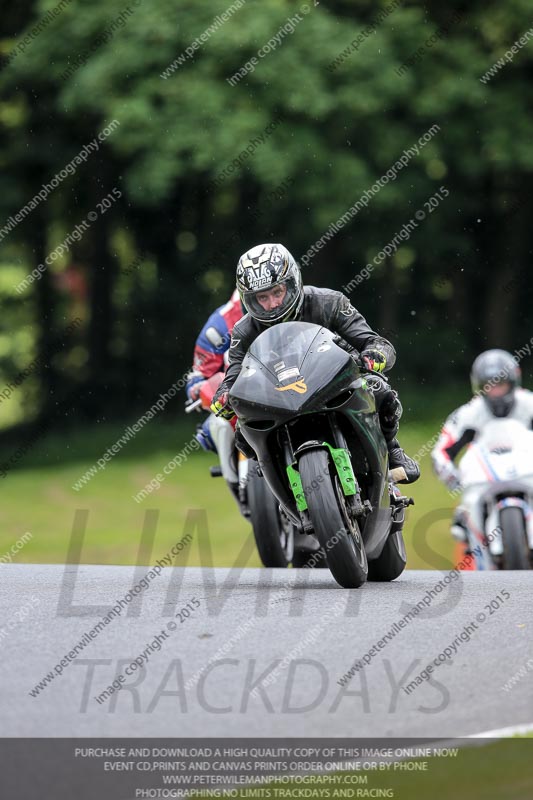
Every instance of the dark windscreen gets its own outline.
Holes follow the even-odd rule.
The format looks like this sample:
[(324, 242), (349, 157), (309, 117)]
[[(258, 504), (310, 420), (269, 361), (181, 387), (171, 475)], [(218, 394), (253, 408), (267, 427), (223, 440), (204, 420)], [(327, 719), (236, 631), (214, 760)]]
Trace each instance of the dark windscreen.
[(299, 371), (305, 358), (315, 339), (320, 333), (322, 339), (330, 339), (332, 335), (319, 326), (312, 323), (294, 322), (275, 325), (263, 332), (251, 345), (249, 352), (274, 375), (278, 375), (285, 370), (293, 370)]
[(347, 352), (336, 346), (333, 332), (318, 325), (301, 322), (290, 322), (275, 325), (267, 329), (255, 339), (244, 359), (240, 374), (232, 388), (230, 396), (233, 402), (240, 403), (239, 417), (256, 416), (259, 408), (281, 409), (292, 414), (320, 402), (323, 395), (331, 392), (331, 385), (334, 380), (336, 385), (349, 383), (355, 374), (355, 367)]

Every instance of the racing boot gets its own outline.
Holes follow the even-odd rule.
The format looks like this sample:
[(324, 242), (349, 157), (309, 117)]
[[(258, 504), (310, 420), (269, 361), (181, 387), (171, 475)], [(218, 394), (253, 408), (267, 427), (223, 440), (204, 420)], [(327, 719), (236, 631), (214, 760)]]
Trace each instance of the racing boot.
[[(455, 510), (450, 530), (452, 537), (462, 544), (468, 544), (468, 540), (467, 527), (464, 510), (460, 505)], [(467, 553), (465, 549), (465, 556)]]
[(420, 470), (416, 461), (408, 456), (401, 447), (396, 437), (387, 442), (389, 454), (389, 474), (392, 480), (396, 483), (406, 484), (415, 482), (420, 476)]

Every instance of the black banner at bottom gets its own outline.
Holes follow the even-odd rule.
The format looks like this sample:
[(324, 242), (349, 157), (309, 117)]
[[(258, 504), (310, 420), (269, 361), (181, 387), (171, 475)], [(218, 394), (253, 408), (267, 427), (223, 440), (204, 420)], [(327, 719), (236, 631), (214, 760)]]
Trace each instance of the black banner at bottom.
[(257, 739), (160, 739), (93, 738), (85, 739), (0, 739), (0, 796), (8, 800), (134, 800), (138, 798), (278, 798), (395, 798), (402, 800), (438, 800), (486, 797), (519, 800), (533, 797), (533, 780), (531, 767), (533, 739), (494, 740), (470, 739), (445, 740), (325, 738)]

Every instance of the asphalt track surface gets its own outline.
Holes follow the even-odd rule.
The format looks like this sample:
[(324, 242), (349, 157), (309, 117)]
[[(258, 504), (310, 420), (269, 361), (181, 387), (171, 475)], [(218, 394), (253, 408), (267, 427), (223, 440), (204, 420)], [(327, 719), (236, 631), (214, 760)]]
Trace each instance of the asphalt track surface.
[[(0, 569), (1, 644), (3, 656), (0, 710), (1, 737), (178, 736), (250, 736), (459, 737), (503, 727), (530, 723), (533, 719), (533, 669), (507, 692), (502, 686), (533, 657), (533, 572), (465, 572), (436, 591), (448, 572), (408, 571), (391, 584), (368, 584), (358, 591), (338, 588), (328, 570), (290, 570), (166, 568), (91, 640), (83, 651), (33, 697), (29, 692), (47, 675), (150, 568), (110, 566), (2, 565)], [(477, 624), (468, 642), (466, 633), (454, 653), (409, 694), (402, 689), (473, 622)], [(120, 689), (99, 704), (95, 698), (144, 651), (150, 660), (127, 679)], [(389, 638), (343, 688), (337, 681), (388, 632)], [(430, 602), (415, 618), (399, 626), (409, 610), (434, 590)], [(162, 649), (146, 650), (159, 634)], [(175, 616), (189, 602), (194, 609), (188, 615)], [(265, 682), (259, 691), (252, 691), (261, 674)]]

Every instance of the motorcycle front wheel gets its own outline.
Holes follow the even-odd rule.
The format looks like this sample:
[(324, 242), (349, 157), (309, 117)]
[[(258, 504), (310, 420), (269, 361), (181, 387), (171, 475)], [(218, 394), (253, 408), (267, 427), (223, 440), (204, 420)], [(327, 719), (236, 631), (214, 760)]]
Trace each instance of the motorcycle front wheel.
[(502, 508), (499, 515), (502, 533), (503, 549), (503, 568), (509, 570), (525, 570), (530, 569), (529, 549), (528, 547), (524, 516), (520, 508), (513, 506)]
[(310, 450), (302, 453), (298, 466), (303, 487), (318, 487), (304, 490), (309, 516), (316, 535), (324, 551), (329, 568), (336, 581), (344, 588), (359, 588), (367, 581), (368, 563), (358, 523), (350, 519), (343, 492), (334, 466), (331, 462), (328, 451), (322, 450)]

